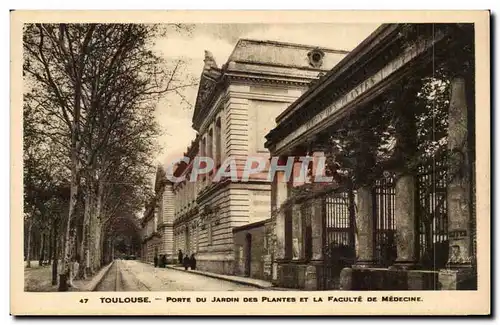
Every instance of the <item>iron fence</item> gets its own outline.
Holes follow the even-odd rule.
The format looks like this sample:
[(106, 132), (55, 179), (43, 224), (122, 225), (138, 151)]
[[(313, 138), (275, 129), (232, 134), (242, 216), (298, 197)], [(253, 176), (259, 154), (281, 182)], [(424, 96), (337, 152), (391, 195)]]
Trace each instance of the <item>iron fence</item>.
[(374, 258), (376, 265), (384, 267), (391, 266), (396, 259), (397, 253), (395, 234), (396, 229), (395, 222), (395, 182), (393, 177), (388, 177), (376, 181), (372, 190), (373, 202), (374, 242)]
[(419, 245), (419, 261), (422, 266), (427, 269), (438, 269), (444, 267), (448, 258), (448, 229), (447, 206), (447, 170), (445, 159), (425, 165), (419, 166), (417, 172), (417, 218), (419, 234), (418, 247)]
[(340, 272), (344, 267), (350, 266), (354, 263), (355, 259), (354, 226), (354, 202), (353, 193), (344, 192), (327, 195), (324, 199), (324, 243), (324, 265), (322, 277), (322, 289), (334, 289), (338, 288)]

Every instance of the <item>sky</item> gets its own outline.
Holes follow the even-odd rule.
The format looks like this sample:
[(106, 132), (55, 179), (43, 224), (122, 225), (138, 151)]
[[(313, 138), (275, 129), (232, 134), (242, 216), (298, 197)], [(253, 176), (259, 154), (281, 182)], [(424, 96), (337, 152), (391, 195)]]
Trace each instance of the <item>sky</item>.
[[(189, 25), (184, 28), (168, 31), (165, 36), (157, 40), (155, 49), (169, 62), (183, 61), (177, 81), (182, 84), (198, 83), (202, 70), (205, 50), (211, 51), (219, 67), (225, 63), (240, 38), (289, 42), (349, 51), (354, 48), (380, 25), (370, 24), (328, 24), (324, 23), (310, 24), (203, 24)], [(162, 129), (163, 133), (159, 140), (162, 151), (156, 158), (157, 164), (169, 164), (173, 159), (182, 155), (195, 137), (196, 133), (191, 126), (191, 121), (197, 94), (197, 86), (184, 88), (180, 93), (169, 93), (160, 102), (157, 108), (156, 117)]]

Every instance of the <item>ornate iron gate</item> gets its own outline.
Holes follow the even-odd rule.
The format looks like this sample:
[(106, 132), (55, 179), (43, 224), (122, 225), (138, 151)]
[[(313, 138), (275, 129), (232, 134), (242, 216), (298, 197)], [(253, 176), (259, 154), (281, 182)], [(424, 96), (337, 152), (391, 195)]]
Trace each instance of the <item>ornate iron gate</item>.
[(328, 194), (324, 200), (325, 211), (324, 226), (324, 262), (323, 283), (322, 285), (323, 289), (333, 289), (338, 288), (338, 283), (340, 272), (344, 267), (351, 266), (355, 261), (354, 224), (354, 203), (353, 195), (347, 192)]
[(440, 160), (418, 168), (417, 179), (417, 192), (418, 198), (417, 211), (419, 234), (419, 260), (423, 267), (430, 269), (438, 269), (444, 267), (448, 258), (448, 231), (447, 208), (447, 170), (445, 160)]
[(374, 257), (375, 263), (379, 266), (387, 267), (393, 264), (397, 256), (397, 251), (395, 237), (395, 221), (394, 217), (395, 207), (395, 183), (392, 177), (377, 180), (372, 192), (373, 198), (374, 237)]

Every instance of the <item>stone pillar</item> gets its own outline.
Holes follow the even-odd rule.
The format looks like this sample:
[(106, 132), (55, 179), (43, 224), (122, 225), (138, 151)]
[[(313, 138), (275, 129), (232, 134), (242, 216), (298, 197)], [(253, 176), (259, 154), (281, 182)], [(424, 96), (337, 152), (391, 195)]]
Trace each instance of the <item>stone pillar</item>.
[(358, 190), (357, 201), (358, 211), (356, 215), (356, 225), (357, 241), (356, 250), (357, 260), (355, 266), (358, 267), (367, 267), (373, 265), (374, 240), (373, 213), (373, 197), (371, 189), (368, 187), (363, 187)]
[(287, 198), (287, 184), (284, 171), (277, 171), (273, 180), (272, 190), (273, 192), (273, 205), (272, 209), (273, 213), (276, 213), (275, 236), (276, 234), (275, 259), (280, 260), (285, 259), (285, 221), (286, 215), (284, 209), (280, 209), (281, 205)]
[[(291, 214), (292, 212), (292, 260), (299, 260), (303, 259), (304, 255), (303, 238), (303, 225), (301, 213), (301, 204), (293, 204)], [(293, 165), (293, 171), (291, 179), (292, 187), (300, 186), (305, 183), (305, 178), (300, 176), (305, 176), (301, 174), (302, 162), (298, 160), (296, 160)]]
[(417, 235), (416, 222), (415, 200), (416, 196), (415, 179), (412, 175), (403, 175), (396, 181), (395, 196), (395, 218), (396, 232), (397, 258), (394, 267), (406, 269), (411, 267), (416, 264), (417, 258), (416, 243), (418, 239)]
[(312, 160), (311, 177), (311, 181), (314, 182), (316, 181), (316, 175), (318, 167), (318, 160), (325, 157), (324, 152), (319, 150), (315, 150), (312, 154)]
[(303, 162), (296, 157), (296, 159), (293, 164), (293, 168), (292, 173), (290, 180), (292, 187), (295, 187), (300, 186), (306, 183), (307, 177), (307, 169), (304, 169), (302, 165), (303, 165)]
[(324, 256), (323, 255), (323, 229), (325, 214), (325, 202), (323, 198), (319, 198), (314, 200), (313, 200), (311, 208), (311, 217), (312, 239), (312, 254), (311, 261), (323, 261)]
[(439, 271), (439, 282), (442, 290), (456, 290), (467, 289), (472, 290), (477, 289), (477, 275), (472, 266), (474, 255), (472, 248), (473, 235), (471, 209), (471, 177), (470, 173), (467, 138), (468, 140), (467, 91), (464, 77), (454, 77), (451, 82), (450, 103), (448, 121), (449, 125), (448, 140), (449, 159), (448, 164), (449, 181), (447, 191), (448, 223), (449, 253), (447, 268)]
[[(323, 236), (323, 230), (325, 214), (325, 202), (324, 198), (317, 198), (312, 201), (311, 211), (312, 249), (312, 253), (311, 260), (314, 262), (322, 262), (324, 257), (323, 252), (324, 241)], [(315, 182), (315, 178), (318, 167), (318, 159), (325, 157), (324, 151), (325, 147), (320, 141), (313, 144), (311, 180)], [(321, 183), (314, 183), (314, 187), (321, 188)]]
[(448, 136), (449, 164), (450, 181), (448, 185), (447, 194), (448, 218), (448, 227), (449, 243), (450, 247), (448, 264), (451, 266), (469, 266), (473, 255), (471, 248), (472, 233), (470, 227), (471, 222), (470, 195), (471, 179), (468, 166), (469, 164), (467, 150), (467, 106), (465, 80), (461, 77), (455, 77), (451, 83), (451, 93), (448, 122), (449, 126)]
[(299, 260), (303, 259), (304, 255), (303, 238), (303, 227), (301, 212), (301, 204), (294, 204), (292, 210), (292, 226), (293, 224), (292, 233), (292, 260)]

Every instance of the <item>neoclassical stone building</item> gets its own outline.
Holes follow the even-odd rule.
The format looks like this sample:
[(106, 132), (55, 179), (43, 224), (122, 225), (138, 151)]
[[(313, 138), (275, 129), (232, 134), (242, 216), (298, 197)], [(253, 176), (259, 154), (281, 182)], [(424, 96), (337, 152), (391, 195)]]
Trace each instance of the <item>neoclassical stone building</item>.
[(177, 182), (170, 184), (170, 189), (174, 198), (170, 203), (173, 208), (174, 213), (173, 230), (173, 249), (176, 254), (180, 250), (185, 254), (197, 254), (199, 250), (199, 235), (203, 227), (198, 221), (196, 217), (199, 211), (196, 200), (198, 192), (198, 184), (188, 181), (193, 165), (193, 160), (198, 154), (199, 142), (197, 137), (187, 149), (183, 156), (190, 158), (190, 163), (181, 162), (175, 165), (173, 173), (175, 177), (186, 177), (186, 181)]
[(173, 226), (174, 210), (172, 204), (174, 197), (172, 190), (172, 184), (165, 177), (165, 172), (163, 168), (159, 166), (157, 170), (155, 182), (155, 191), (156, 195), (146, 206), (144, 216), (141, 221), (142, 233), (142, 249), (141, 260), (148, 263), (152, 263), (155, 256), (166, 255), (168, 261), (172, 262), (175, 258), (173, 247)]
[[(328, 184), (315, 184), (309, 179), (284, 181), (284, 172), (279, 172), (272, 187), (275, 244), (273, 262), (273, 282), (277, 285), (311, 290), (340, 288), (351, 290), (434, 290), (475, 289), (477, 280), (476, 255), (475, 175), (474, 29), (472, 24), (385, 24), (376, 30), (277, 118), (278, 125), (266, 135), (266, 146), (273, 156), (281, 156), (284, 163), (289, 156), (309, 155), (314, 159), (309, 168), (314, 171), (320, 158), (341, 151), (350, 158), (337, 166), (336, 161), (329, 161), (336, 177)], [(349, 156), (350, 152), (360, 151), (376, 142), (379, 153), (364, 157)], [(434, 102), (430, 106), (418, 98), (424, 84), (437, 90), (430, 92)], [(351, 178), (342, 178), (340, 172), (346, 172)], [(296, 161), (293, 168), (300, 168), (301, 162)], [(340, 170), (338, 166), (348, 166), (349, 170)], [(446, 90), (438, 97), (440, 86)]]
[[(185, 154), (190, 157), (196, 156), (211, 157), (215, 162), (214, 171), (194, 183), (186, 182), (173, 185), (175, 207), (174, 234), (174, 247), (186, 253), (196, 253), (198, 269), (227, 274), (234, 274), (234, 253), (233, 228), (270, 218), (270, 184), (264, 179), (252, 178), (247, 182), (226, 180), (215, 183), (211, 180), (219, 166), (229, 157), (234, 159), (240, 175), (247, 156), (260, 155), (268, 158), (269, 154), (264, 146), (265, 136), (275, 125), (275, 118), (303, 93), (311, 82), (317, 81), (320, 75), (333, 67), (346, 55), (345, 51), (311, 47), (303, 45), (275, 42), (240, 39), (225, 64), (218, 66), (210, 53), (206, 52), (192, 123), (199, 136)], [(189, 175), (191, 166), (179, 163), (177, 172)]]

